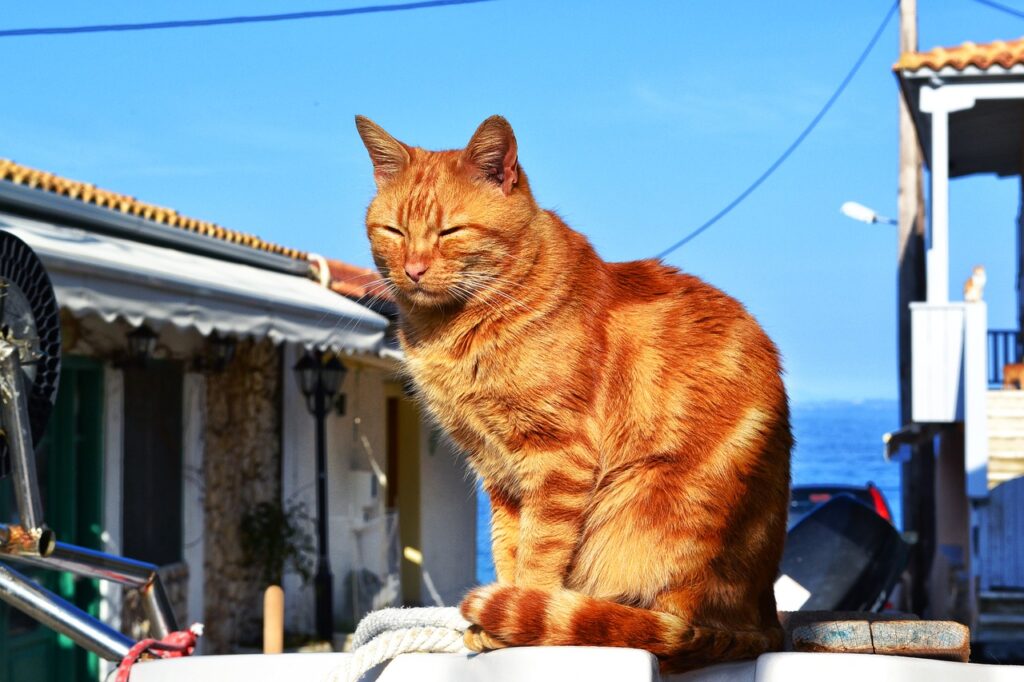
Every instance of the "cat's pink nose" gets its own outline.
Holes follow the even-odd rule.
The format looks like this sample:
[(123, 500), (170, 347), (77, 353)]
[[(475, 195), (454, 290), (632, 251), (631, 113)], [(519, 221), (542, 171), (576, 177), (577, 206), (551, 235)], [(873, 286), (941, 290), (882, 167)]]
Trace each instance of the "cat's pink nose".
[(429, 266), (426, 262), (420, 261), (414, 261), (405, 263), (405, 271), (407, 275), (414, 283), (418, 283), (427, 270)]

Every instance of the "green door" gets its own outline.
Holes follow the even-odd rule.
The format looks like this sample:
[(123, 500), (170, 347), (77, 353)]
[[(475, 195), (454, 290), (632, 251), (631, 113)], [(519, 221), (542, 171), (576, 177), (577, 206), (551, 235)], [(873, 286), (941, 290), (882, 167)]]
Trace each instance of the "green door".
[[(102, 410), (103, 400), (102, 367), (96, 362), (74, 357), (64, 359), (57, 399), (45, 436), (36, 446), (37, 469), (46, 523), (56, 532), (58, 540), (96, 549), (101, 549), (102, 515)], [(58, 635), (0, 602), (0, 682), (81, 682), (97, 680), (99, 659), (72, 643), (68, 638)], [(93, 615), (98, 615), (99, 595), (96, 581), (77, 578), (69, 574), (38, 570), (15, 565), (16, 569), (33, 576), (45, 586)], [(3, 518), (13, 521), (17, 517), (10, 481), (0, 481), (0, 510)]]

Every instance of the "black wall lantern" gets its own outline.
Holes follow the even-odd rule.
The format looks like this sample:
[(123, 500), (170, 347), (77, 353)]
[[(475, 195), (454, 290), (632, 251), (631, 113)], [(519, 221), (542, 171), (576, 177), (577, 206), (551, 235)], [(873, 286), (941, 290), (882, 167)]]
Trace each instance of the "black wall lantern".
[(157, 334), (146, 325), (144, 323), (127, 334), (128, 356), (128, 361), (138, 365), (144, 365), (147, 361), (152, 358), (156, 347), (157, 339)]
[(325, 641), (331, 641), (333, 634), (333, 577), (329, 567), (327, 536), (326, 455), (325, 418), (338, 393), (347, 372), (345, 365), (333, 354), (315, 350), (303, 354), (293, 367), (300, 388), (305, 398), (307, 406), (316, 421), (316, 489), (318, 550), (317, 567), (314, 581), (316, 605), (316, 624), (318, 637)]
[(220, 372), (225, 370), (232, 360), (235, 354), (236, 345), (236, 338), (228, 336), (222, 336), (214, 330), (209, 337), (209, 340), (201, 355), (197, 356), (194, 361), (195, 369), (201, 372)]

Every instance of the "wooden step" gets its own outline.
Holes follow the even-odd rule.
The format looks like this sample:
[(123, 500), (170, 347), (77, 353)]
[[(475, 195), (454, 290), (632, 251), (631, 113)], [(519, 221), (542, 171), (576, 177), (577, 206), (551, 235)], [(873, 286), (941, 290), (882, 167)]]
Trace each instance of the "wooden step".
[(986, 423), (986, 427), (989, 437), (994, 437), (1016, 439), (1024, 438), (1024, 412), (1021, 415), (1010, 418), (989, 419)]
[(1024, 412), (1020, 413), (1007, 416), (995, 416), (990, 413), (986, 424), (989, 431), (994, 434), (1000, 434), (1004, 433), (1009, 437), (1024, 435)]
[(991, 391), (987, 393), (986, 398), (987, 403), (993, 405), (997, 404), (1006, 405), (1010, 405), (1024, 403), (1024, 391), (1019, 390), (1009, 391)]
[(1024, 391), (1014, 391), (1012, 396), (1007, 392), (991, 392), (986, 395), (986, 404), (990, 406), (997, 406), (1006, 409), (1011, 409), (1024, 403)]
[(1018, 613), (983, 613), (979, 615), (979, 625), (983, 627), (1001, 627), (1024, 628), (1024, 614)]
[(1024, 614), (1024, 591), (981, 591), (978, 596), (980, 612), (986, 614), (1004, 614), (1017, 615)]
[(1024, 413), (1024, 405), (994, 405), (990, 403), (986, 407), (986, 414), (989, 424), (991, 425), (1000, 421), (1005, 421), (1012, 424), (1020, 420)]
[(1000, 483), (1019, 477), (1024, 476), (1024, 458), (1014, 458), (995, 456), (990, 456), (987, 469), (988, 477), (991, 486), (993, 482)]
[(1024, 411), (1010, 415), (1002, 415), (989, 413), (986, 424), (989, 430), (996, 433), (1005, 431), (1009, 434), (1020, 434), (1024, 429)]
[(993, 641), (1024, 640), (1024, 614), (988, 613), (981, 613), (978, 617), (978, 621), (975, 633), (975, 639), (979, 641)]
[(1024, 410), (1012, 409), (1002, 409), (989, 405), (986, 411), (988, 426), (994, 428), (1005, 427), (1015, 431), (1020, 426), (1020, 422), (1024, 416)]
[(1024, 457), (1017, 455), (990, 450), (989, 461), (989, 467), (995, 466), (998, 468), (1004, 468), (1012, 470), (1019, 470), (1024, 464)]
[(1015, 402), (1017, 401), (1024, 402), (1024, 390), (1014, 389), (992, 389), (987, 392), (987, 399), (991, 402)]
[(988, 439), (989, 445), (989, 450), (996, 450), (1001, 453), (1024, 453), (1024, 438), (1008, 438), (1000, 436), (994, 436), (990, 433)]

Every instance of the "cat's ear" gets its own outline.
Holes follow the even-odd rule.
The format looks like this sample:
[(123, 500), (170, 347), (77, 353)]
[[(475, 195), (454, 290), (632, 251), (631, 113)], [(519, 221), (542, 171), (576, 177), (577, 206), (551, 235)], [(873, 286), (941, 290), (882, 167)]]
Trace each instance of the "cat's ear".
[(410, 163), (411, 158), (408, 148), (402, 143), (390, 135), (378, 125), (366, 117), (357, 115), (355, 121), (358, 132), (366, 147), (374, 167), (374, 176), (378, 186), (393, 178)]
[(495, 115), (488, 118), (477, 129), (463, 153), (462, 160), (466, 168), (475, 176), (500, 186), (505, 195), (509, 194), (518, 181), (518, 170), (517, 143), (511, 126), (503, 117)]

